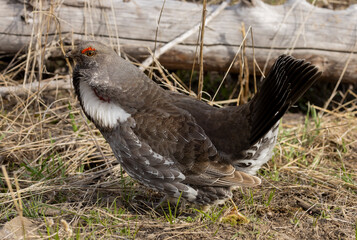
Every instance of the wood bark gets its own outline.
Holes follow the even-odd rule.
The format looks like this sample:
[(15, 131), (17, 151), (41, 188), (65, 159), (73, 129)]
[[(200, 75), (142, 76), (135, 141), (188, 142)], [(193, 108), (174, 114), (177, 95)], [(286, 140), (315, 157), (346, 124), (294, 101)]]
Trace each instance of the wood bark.
[[(283, 5), (274, 6), (265, 4), (259, 0), (251, 0), (227, 7), (206, 26), (203, 51), (204, 57), (204, 70), (226, 71), (243, 40), (242, 27), (243, 23), (246, 30), (251, 26), (253, 31), (255, 55), (256, 60), (261, 69), (268, 68), (280, 54), (287, 53), (299, 58), (304, 58), (319, 66), (323, 73), (323, 78), (336, 82), (344, 71), (342, 82), (357, 83), (357, 5), (353, 5), (344, 10), (336, 11), (315, 7), (303, 0), (289, 0)], [(62, 38), (70, 42), (76, 39), (94, 39), (103, 41), (114, 46), (120, 45), (120, 51), (141, 61), (150, 56), (148, 49), (154, 50), (156, 30), (161, 9), (162, 13), (157, 35), (157, 48), (180, 36), (201, 21), (202, 5), (179, 1), (167, 1), (162, 11), (163, 0), (137, 0), (115, 1), (105, 0), (21, 1), (0, 0), (0, 52), (7, 53), (20, 51), (24, 45), (31, 46), (35, 49), (38, 44), (58, 40), (60, 32)], [(159, 59), (164, 66), (170, 69), (192, 69), (197, 43), (198, 31), (188, 38), (165, 53)], [(253, 40), (248, 36), (245, 46), (245, 52), (249, 63), (253, 63)], [(218, 6), (210, 5), (207, 9), (208, 15)], [(231, 71), (235, 72), (239, 71), (238, 63), (233, 66)]]

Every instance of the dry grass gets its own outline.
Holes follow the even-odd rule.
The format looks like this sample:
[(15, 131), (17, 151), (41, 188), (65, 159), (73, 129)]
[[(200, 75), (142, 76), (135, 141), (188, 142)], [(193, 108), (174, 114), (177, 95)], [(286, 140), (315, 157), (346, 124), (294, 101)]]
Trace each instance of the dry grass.
[[(262, 239), (357, 239), (357, 118), (357, 94), (351, 90), (346, 93), (346, 99), (353, 99), (339, 104), (340, 108), (331, 111), (312, 106), (307, 115), (288, 115), (284, 117), (274, 158), (258, 173), (264, 182), (258, 188), (246, 188), (235, 192), (233, 201), (241, 213), (247, 217), (249, 224), (242, 224), (230, 214), (236, 206), (229, 201), (223, 206), (213, 208), (206, 212), (201, 212), (193, 206), (167, 206), (158, 210), (152, 209), (152, 203), (159, 202), (160, 195), (136, 183), (117, 164), (108, 145), (94, 126), (83, 115), (72, 90), (55, 89), (48, 91), (45, 87), (24, 95), (12, 95), (1, 98), (0, 131), (0, 165), (4, 166), (0, 176), (0, 227), (16, 216), (23, 215), (35, 224), (31, 227), (38, 239)], [(25, 55), (18, 54), (1, 74), (0, 86), (15, 86), (26, 73), (27, 82), (33, 81), (35, 76), (42, 76), (43, 62), (38, 60), (47, 51), (40, 48)], [(182, 81), (157, 64), (158, 81), (165, 85), (176, 86), (183, 92), (189, 91)], [(55, 43), (48, 43), (48, 47), (60, 45)], [(60, 79), (67, 76), (56, 76)]]
[[(2, 173), (0, 200), (1, 204), (0, 221), (4, 223), (18, 215), (19, 211), (36, 223), (43, 235), (41, 238), (56, 238), (56, 233), (62, 240), (66, 235), (69, 239), (76, 238), (128, 238), (189, 239), (208, 238), (225, 239), (233, 237), (265, 239), (271, 237), (282, 239), (294, 236), (303, 239), (307, 238), (334, 239), (353, 239), (356, 233), (357, 195), (357, 175), (355, 171), (357, 155), (357, 127), (356, 122), (357, 98), (343, 106), (346, 110), (326, 112), (321, 119), (312, 107), (312, 117), (304, 121), (304, 116), (283, 119), (279, 141), (274, 158), (260, 172), (264, 184), (257, 188), (243, 189), (235, 193), (234, 201), (240, 211), (250, 219), (250, 223), (246, 225), (235, 225), (231, 220), (222, 222), (218, 221), (234, 208), (229, 201), (224, 207), (218, 207), (204, 214), (188, 207), (178, 210), (177, 217), (169, 215), (169, 209), (155, 211), (148, 205), (159, 200), (159, 195), (137, 184), (124, 173), (116, 163), (109, 147), (95, 127), (84, 118), (72, 91), (64, 90), (55, 90), (47, 91), (43, 89), (38, 92), (24, 96), (11, 96), (2, 99), (0, 156), (2, 165), (6, 165), (14, 195), (10, 191)], [(65, 219), (71, 231), (65, 231), (63, 225)], [(23, 209), (16, 208), (16, 201), (21, 205)], [(10, 72), (4, 79), (11, 78)]]

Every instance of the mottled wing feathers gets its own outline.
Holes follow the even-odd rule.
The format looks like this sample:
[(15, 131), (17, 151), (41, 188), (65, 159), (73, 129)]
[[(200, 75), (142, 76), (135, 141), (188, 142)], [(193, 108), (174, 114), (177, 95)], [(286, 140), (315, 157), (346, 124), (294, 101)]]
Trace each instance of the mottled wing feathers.
[(224, 187), (239, 185), (256, 185), (260, 183), (259, 179), (255, 177), (248, 178), (246, 174), (238, 173), (233, 166), (223, 161), (219, 155), (216, 149), (201, 127), (197, 124), (192, 116), (186, 111), (166, 102), (162, 103), (152, 103), (152, 107), (136, 113), (133, 117), (136, 122), (136, 127), (132, 129), (141, 142), (149, 143), (152, 150), (166, 159), (175, 159), (175, 165), (185, 176), (183, 183), (200, 186), (204, 185)]
[(149, 187), (165, 193), (172, 197), (178, 198), (182, 192), (183, 197), (191, 201), (195, 200), (197, 195), (197, 191), (181, 182), (186, 179), (180, 170), (173, 166), (174, 164), (174, 160), (167, 156), (163, 156), (152, 149), (149, 144), (140, 139), (133, 130), (136, 124), (133, 119), (129, 119), (128, 122), (122, 124), (113, 131), (102, 130), (102, 134), (108, 141), (115, 155), (122, 166), (130, 176), (145, 185)]

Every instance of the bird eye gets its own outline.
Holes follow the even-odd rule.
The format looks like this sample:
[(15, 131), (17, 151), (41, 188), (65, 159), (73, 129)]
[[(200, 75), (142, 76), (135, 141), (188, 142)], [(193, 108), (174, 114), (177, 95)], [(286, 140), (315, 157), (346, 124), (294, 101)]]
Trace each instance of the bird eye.
[(95, 51), (91, 51), (90, 49), (90, 51), (86, 51), (85, 54), (90, 57), (95, 55)]
[(90, 47), (83, 49), (81, 52), (81, 53), (86, 55), (90, 57), (95, 55), (96, 53), (96, 49), (91, 47)]

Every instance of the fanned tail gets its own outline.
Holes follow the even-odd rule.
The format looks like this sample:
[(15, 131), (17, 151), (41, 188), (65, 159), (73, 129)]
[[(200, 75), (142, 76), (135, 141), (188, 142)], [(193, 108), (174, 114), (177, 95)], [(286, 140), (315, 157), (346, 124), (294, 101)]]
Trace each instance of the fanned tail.
[(320, 76), (321, 72), (314, 66), (308, 62), (296, 59), (291, 56), (281, 55), (276, 61), (270, 71), (263, 83), (259, 91), (252, 100), (250, 107), (251, 111), (252, 131), (250, 137), (250, 143), (254, 144), (266, 134), (292, 105), (309, 89)]

